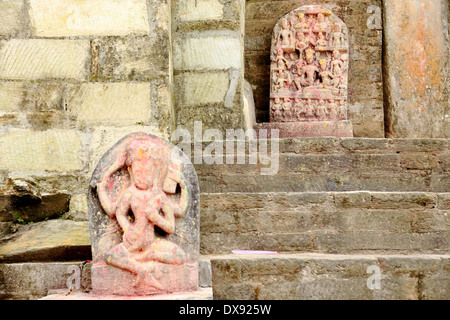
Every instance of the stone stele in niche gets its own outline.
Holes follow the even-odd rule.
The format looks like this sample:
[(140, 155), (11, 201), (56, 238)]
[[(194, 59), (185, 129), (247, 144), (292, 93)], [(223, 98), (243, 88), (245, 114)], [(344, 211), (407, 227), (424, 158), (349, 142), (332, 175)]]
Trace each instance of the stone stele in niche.
[[(270, 72), (270, 123), (304, 123), (299, 127), (277, 125), (281, 129), (280, 136), (289, 136), (289, 128), (294, 128), (292, 135), (306, 136), (310, 134), (314, 136), (328, 135), (347, 136), (352, 136), (351, 125), (340, 123), (347, 120), (347, 93), (349, 54), (349, 40), (348, 29), (341, 19), (328, 10), (318, 6), (304, 6), (290, 12), (277, 21), (273, 31), (270, 59), (271, 63)], [(307, 122), (328, 122), (324, 127), (317, 124), (308, 127)], [(267, 126), (276, 129), (276, 124)]]
[(194, 291), (198, 289), (199, 221), (199, 193), (197, 176), (191, 162), (181, 150), (161, 138), (144, 133), (132, 133), (122, 139), (103, 155), (93, 173), (89, 190), (89, 214), (93, 261), (92, 272), (93, 294), (144, 295), (163, 293)]

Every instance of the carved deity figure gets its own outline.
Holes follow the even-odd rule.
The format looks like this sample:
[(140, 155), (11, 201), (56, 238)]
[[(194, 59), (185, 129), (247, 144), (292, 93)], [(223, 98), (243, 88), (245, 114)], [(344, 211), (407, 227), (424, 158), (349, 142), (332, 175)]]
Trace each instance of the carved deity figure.
[(338, 106), (333, 99), (330, 99), (327, 107), (328, 111), (328, 113), (330, 120), (334, 120), (333, 121), (338, 119)]
[(279, 32), (277, 42), (281, 47), (284, 51), (289, 53), (293, 51), (292, 49), (294, 45), (295, 40), (293, 32), (289, 29), (289, 23), (287, 19), (283, 19), (281, 23), (281, 28), (282, 28)]
[(301, 78), (302, 77), (301, 81), (302, 85), (307, 86), (312, 86), (315, 84), (316, 78), (316, 73), (320, 71), (319, 70), (316, 63), (315, 62), (315, 51), (312, 49), (307, 49), (305, 52), (306, 65), (301, 68), (302, 74)]
[(324, 15), (321, 13), (320, 12), (317, 16), (317, 21), (314, 26), (314, 32), (318, 32), (328, 34), (330, 31), (330, 27), (329, 23), (326, 19)]
[(309, 33), (310, 31), (310, 27), (308, 22), (304, 18), (304, 14), (300, 12), (298, 15), (298, 23), (293, 27), (297, 30), (302, 33)]
[(318, 119), (321, 120), (325, 120), (327, 116), (327, 108), (325, 104), (324, 100), (320, 99), (315, 113)]
[(346, 119), (347, 115), (347, 109), (345, 100), (339, 100), (338, 114), (338, 118), (341, 120), (342, 120)]
[(290, 118), (292, 114), (291, 109), (292, 104), (290, 99), (288, 98), (284, 98), (284, 101), (282, 105), (282, 111), (283, 117), (284, 119), (288, 119)]
[(337, 22), (334, 24), (333, 31), (330, 36), (330, 46), (335, 47), (339, 47), (343, 46), (347, 39), (347, 38), (343, 32), (342, 31), (343, 26), (338, 22)]
[(281, 108), (282, 110), (282, 105), (279, 97), (277, 95), (274, 99), (274, 103), (272, 105), (272, 112), (274, 116), (274, 120), (276, 121), (280, 121), (282, 119)]
[(325, 35), (321, 32), (318, 33), (318, 38), (316, 42), (317, 46), (322, 47), (326, 47), (328, 45), (328, 41), (325, 39)]
[(311, 119), (315, 117), (315, 106), (311, 99), (307, 99), (305, 107), (305, 118), (307, 118)]
[[(118, 156), (108, 169), (103, 172), (101, 179), (96, 184), (98, 198), (105, 212), (113, 222), (111, 233), (119, 229), (122, 233), (122, 241), (114, 245), (106, 251), (104, 257), (106, 264), (125, 270), (137, 275), (136, 285), (142, 281), (147, 282), (152, 276), (152, 271), (156, 262), (165, 264), (180, 265), (186, 262), (186, 254), (180, 246), (156, 234), (156, 228), (167, 235), (173, 234), (175, 230), (175, 220), (184, 216), (189, 201), (185, 183), (179, 170), (170, 166), (170, 155), (163, 144), (154, 141), (146, 135), (144, 135), (123, 146), (118, 151)], [(129, 177), (129, 185), (116, 197), (111, 196), (114, 180), (113, 175), (120, 170), (125, 170)], [(167, 187), (168, 176), (171, 182), (179, 185), (181, 189), (181, 196), (176, 199), (168, 195), (176, 192), (173, 187)], [(150, 279), (155, 288), (161, 289), (156, 279)], [(102, 238), (98, 244), (101, 248)]]
[(331, 72), (334, 76), (339, 77), (343, 75), (343, 69), (344, 65), (343, 61), (340, 57), (340, 53), (338, 50), (334, 50), (333, 53), (333, 57), (331, 63)]

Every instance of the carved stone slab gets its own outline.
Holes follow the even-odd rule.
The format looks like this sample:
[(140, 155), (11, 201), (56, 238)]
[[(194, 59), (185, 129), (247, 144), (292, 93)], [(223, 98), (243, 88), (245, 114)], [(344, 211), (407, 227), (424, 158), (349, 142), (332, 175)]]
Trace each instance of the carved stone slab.
[(93, 260), (92, 273), (93, 294), (140, 295), (174, 292), (194, 291), (198, 289), (199, 221), (199, 192), (197, 176), (192, 164), (181, 150), (161, 138), (144, 133), (132, 133), (119, 141), (103, 155), (93, 173), (90, 184), (88, 198), (91, 240)]
[(349, 45), (348, 29), (341, 19), (328, 10), (318, 6), (304, 6), (290, 12), (281, 18), (274, 27), (271, 50), (270, 85), (270, 122), (331, 121), (340, 121), (347, 120), (347, 96)]

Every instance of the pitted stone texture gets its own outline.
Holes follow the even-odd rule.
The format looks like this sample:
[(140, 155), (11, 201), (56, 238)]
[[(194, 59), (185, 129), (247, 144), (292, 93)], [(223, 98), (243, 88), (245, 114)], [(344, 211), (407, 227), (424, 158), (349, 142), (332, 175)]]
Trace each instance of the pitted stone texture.
[[(186, 156), (178, 149), (160, 138), (140, 132), (130, 134), (122, 139), (101, 158), (92, 176), (89, 191), (88, 202), (93, 255), (92, 279), (94, 293), (128, 295), (141, 295), (181, 291), (196, 291), (198, 286), (199, 224), (199, 193), (196, 173)], [(131, 220), (123, 215), (132, 211)], [(136, 171), (143, 165), (147, 166), (140, 173)], [(149, 190), (150, 181), (154, 188)], [(136, 245), (139, 250), (133, 249)]]
[(136, 0), (114, 1), (105, 0), (89, 1), (83, 0), (74, 2), (70, 0), (30, 0), (30, 13), (33, 31), (33, 35), (43, 37), (62, 37), (94, 35), (109, 36), (123, 36), (134, 33), (139, 34), (147, 34), (149, 31), (149, 25), (147, 7), (145, 0)]
[(86, 80), (88, 76), (88, 70), (87, 66), (89, 58), (90, 46), (88, 40), (59, 40), (29, 39), (25, 40), (21, 39), (13, 39), (0, 42), (0, 78), (11, 79), (33, 80), (38, 79), (63, 79)]

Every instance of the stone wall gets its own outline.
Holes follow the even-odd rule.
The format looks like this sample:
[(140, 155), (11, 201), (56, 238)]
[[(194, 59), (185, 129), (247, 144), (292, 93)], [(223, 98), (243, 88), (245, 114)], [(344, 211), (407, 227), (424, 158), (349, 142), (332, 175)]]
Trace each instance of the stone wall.
[(133, 131), (144, 131), (167, 137), (173, 121), (173, 106), (171, 90), (171, 61), (170, 26), (171, 4), (166, 0), (87, 1), (53, 0), (0, 0), (0, 7), (0, 162), (0, 184), (5, 185), (7, 179), (22, 178), (34, 180), (45, 191), (64, 190), (72, 196), (72, 210), (85, 210), (86, 191), (91, 173), (101, 155), (120, 138)]
[[(317, 0), (297, 1), (247, 0), (245, 10), (245, 77), (253, 87), (255, 102), (257, 122), (269, 122), (269, 88), (270, 50), (272, 31), (278, 19), (290, 11), (304, 5), (319, 5), (330, 10), (344, 21), (349, 30), (350, 56), (348, 94), (349, 108), (348, 118), (353, 122), (354, 137), (384, 137), (382, 61), (382, 30), (381, 19), (382, 1), (378, 0)], [(375, 12), (379, 9), (379, 15)]]
[(174, 0), (173, 30), (174, 72), (174, 88), (176, 124), (192, 131), (194, 121), (203, 121), (203, 129), (214, 128), (225, 130), (243, 127), (243, 34), (243, 15), (244, 5), (242, 0)]

